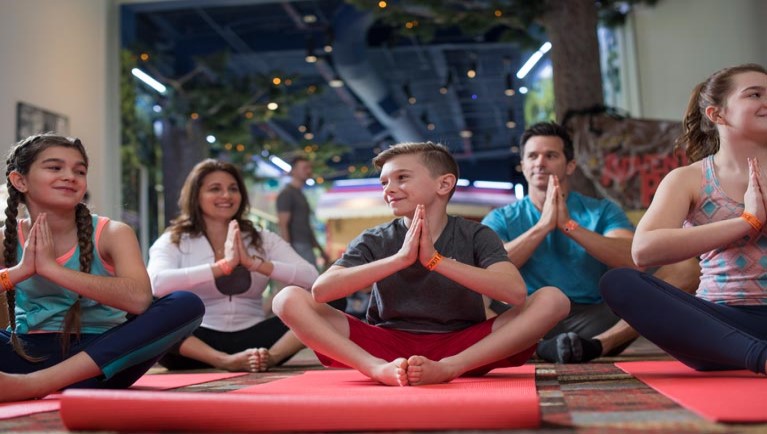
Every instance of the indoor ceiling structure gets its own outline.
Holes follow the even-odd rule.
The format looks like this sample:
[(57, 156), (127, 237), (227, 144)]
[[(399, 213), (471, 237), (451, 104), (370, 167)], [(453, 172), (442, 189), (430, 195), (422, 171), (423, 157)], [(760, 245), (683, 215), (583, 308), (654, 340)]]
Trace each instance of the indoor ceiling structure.
[(459, 161), (462, 179), (521, 182), (517, 141), (524, 127), (524, 96), (519, 89), (526, 84), (515, 75), (532, 54), (515, 43), (501, 42), (493, 30), (482, 35), (465, 35), (457, 28), (441, 29), (430, 39), (403, 36), (388, 24), (376, 19), (370, 11), (362, 11), (341, 0), (292, 1), (244, 0), (176, 0), (170, 1), (127, 3), (121, 7), (122, 46), (163, 53), (165, 74), (178, 77), (191, 70), (197, 57), (225, 51), (229, 53), (229, 67), (237, 74), (266, 74), (277, 70), (296, 77), (293, 87), (316, 85), (325, 87), (322, 92), (291, 107), (286, 117), (271, 119), (253, 129), (254, 133), (276, 137), (299, 150), (305, 146), (307, 128), (317, 142), (332, 141), (352, 150), (338, 164), (366, 164), (382, 148), (397, 142), (429, 140), (447, 145)]

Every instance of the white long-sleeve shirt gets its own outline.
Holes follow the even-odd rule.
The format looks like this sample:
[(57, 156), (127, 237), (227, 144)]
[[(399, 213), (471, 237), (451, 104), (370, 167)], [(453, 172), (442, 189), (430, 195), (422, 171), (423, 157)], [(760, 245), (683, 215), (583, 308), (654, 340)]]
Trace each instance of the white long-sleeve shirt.
[(211, 267), (215, 260), (214, 251), (205, 236), (192, 237), (187, 234), (182, 235), (178, 245), (172, 243), (168, 231), (160, 236), (150, 249), (150, 257), (147, 269), (151, 280), (152, 290), (155, 296), (161, 297), (178, 290), (186, 290), (197, 294), (205, 304), (206, 311), (201, 326), (219, 331), (230, 332), (244, 330), (264, 320), (263, 301), (263, 293), (271, 279), (309, 289), (318, 275), (316, 268), (301, 257), (278, 235), (266, 230), (261, 230), (263, 253), (258, 252), (251, 246), (249, 237), (242, 237), (251, 255), (258, 255), (273, 263), (274, 269), (270, 277), (256, 272), (251, 273), (251, 286), (246, 292), (232, 296), (223, 294), (216, 288), (213, 271)]

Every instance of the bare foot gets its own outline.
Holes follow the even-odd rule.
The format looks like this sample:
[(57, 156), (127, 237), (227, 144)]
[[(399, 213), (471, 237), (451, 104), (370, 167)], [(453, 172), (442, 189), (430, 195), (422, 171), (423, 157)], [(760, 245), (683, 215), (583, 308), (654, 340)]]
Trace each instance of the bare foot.
[(395, 386), (408, 386), (407, 371), (407, 360), (404, 358), (397, 358), (394, 361), (382, 364), (375, 367), (369, 376), (373, 379), (386, 385)]
[(257, 372), (260, 364), (259, 360), (260, 360), (259, 349), (254, 348), (250, 348), (235, 354), (227, 355), (224, 357), (216, 368), (236, 372)]
[(48, 390), (44, 384), (39, 384), (35, 377), (28, 374), (9, 374), (0, 372), (0, 402), (8, 402), (42, 398), (55, 390)]
[(250, 372), (263, 372), (268, 370), (273, 365), (269, 351), (265, 348), (259, 348), (254, 350), (253, 356), (249, 359), (250, 367)]
[(410, 385), (421, 385), (442, 383), (451, 381), (459, 375), (455, 370), (442, 361), (433, 361), (423, 356), (416, 355), (410, 357), (407, 361), (407, 380)]

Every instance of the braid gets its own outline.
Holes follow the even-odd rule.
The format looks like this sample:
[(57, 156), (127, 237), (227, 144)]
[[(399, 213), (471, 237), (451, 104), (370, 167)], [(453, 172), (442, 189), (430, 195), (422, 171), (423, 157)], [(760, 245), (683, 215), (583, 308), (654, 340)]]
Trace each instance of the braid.
[[(11, 267), (17, 263), (18, 228), (18, 208), (23, 199), (23, 195), (10, 182), (9, 175), (15, 168), (13, 155), (7, 159), (7, 169), (6, 174), (8, 197), (5, 212), (6, 218), (4, 228), (3, 254), (5, 267)], [(15, 352), (28, 361), (33, 362), (38, 362), (44, 360), (44, 357), (35, 357), (28, 354), (24, 348), (23, 343), (16, 332), (15, 299), (15, 288), (6, 292), (6, 296), (9, 322), (11, 329), (11, 345)]]
[[(79, 251), (80, 271), (84, 273), (89, 273), (93, 259), (93, 227), (91, 214), (87, 206), (80, 202), (76, 207), (76, 220)], [(62, 346), (63, 353), (66, 357), (69, 347), (69, 337), (73, 332), (78, 340), (79, 339), (81, 328), (81, 302), (82, 296), (78, 294), (78, 298), (67, 312), (63, 323)]]

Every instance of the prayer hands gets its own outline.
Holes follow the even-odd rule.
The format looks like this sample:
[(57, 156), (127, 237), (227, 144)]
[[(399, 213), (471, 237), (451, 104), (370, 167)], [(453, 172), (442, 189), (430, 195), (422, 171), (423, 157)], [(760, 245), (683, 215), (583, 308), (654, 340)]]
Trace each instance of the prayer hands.
[(30, 276), (37, 274), (44, 276), (51, 270), (57, 267), (53, 238), (50, 228), (47, 221), (47, 215), (41, 212), (36, 219), (31, 228), (24, 246), (22, 256), (19, 264), (25, 275)]
[(398, 253), (404, 260), (406, 266), (413, 264), (417, 260), (425, 266), (433, 256), (435, 252), (433, 241), (430, 234), (428, 223), (425, 214), (425, 206), (419, 203), (416, 208), (402, 246)]
[[(257, 272), (264, 260), (264, 259), (258, 256), (250, 256), (247, 248), (242, 238), (242, 234), (237, 221), (233, 219), (229, 225), (229, 230), (227, 236), (227, 240), (225, 244), (225, 258), (233, 268), (240, 264), (250, 271)], [(232, 261), (229, 254), (230, 242), (232, 251)]]
[(546, 194), (541, 212), (541, 217), (538, 223), (546, 229), (546, 232), (551, 232), (557, 228), (561, 228), (570, 220), (569, 211), (566, 204), (565, 194), (560, 185), (559, 178), (555, 175), (550, 175), (548, 182)]
[(748, 158), (749, 172), (749, 179), (747, 188), (744, 197), (745, 212), (747, 212), (758, 218), (760, 222), (764, 223), (767, 218), (767, 191), (765, 181), (757, 158)]

